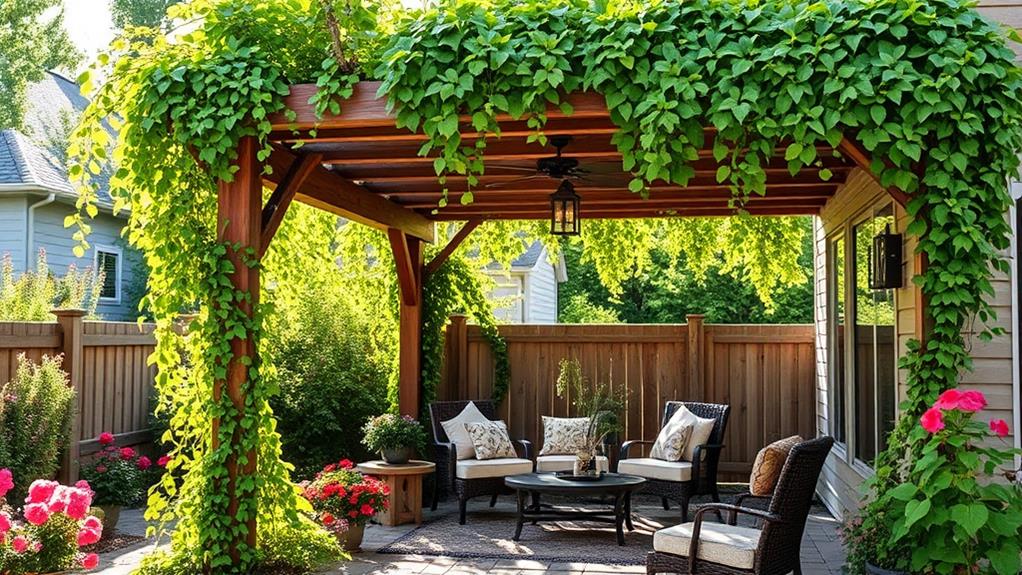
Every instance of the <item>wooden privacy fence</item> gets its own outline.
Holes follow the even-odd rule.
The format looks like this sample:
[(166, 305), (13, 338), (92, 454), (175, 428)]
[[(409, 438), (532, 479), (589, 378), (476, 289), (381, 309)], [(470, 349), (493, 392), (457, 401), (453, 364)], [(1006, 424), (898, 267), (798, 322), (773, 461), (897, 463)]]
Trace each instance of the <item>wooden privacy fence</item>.
[[(557, 397), (555, 389), (559, 360), (568, 357), (578, 358), (588, 380), (626, 389), (625, 431), (619, 439), (656, 439), (665, 402), (675, 400), (727, 403), (732, 407), (721, 466), (724, 479), (746, 481), (758, 449), (770, 442), (793, 434), (814, 437), (816, 416), (814, 334), (813, 325), (728, 325), (704, 324), (702, 316), (687, 316), (688, 324), (654, 325), (502, 325), (499, 332), (507, 340), (511, 375), (509, 394), (500, 407), (501, 417), (507, 421), (513, 436), (529, 439), (537, 450), (542, 445), (542, 415), (568, 416), (567, 402)], [(438, 397), (443, 400), (491, 398), (494, 370), (492, 355), (477, 326), (467, 324), (463, 316), (454, 316), (447, 330), (445, 366)]]
[(72, 444), (62, 466), (62, 480), (74, 480), (77, 476), (77, 457), (98, 451), (97, 436), (105, 430), (114, 433), (120, 445), (125, 446), (149, 442), (150, 438), (148, 415), (150, 399), (155, 379), (155, 367), (148, 365), (147, 359), (156, 346), (152, 325), (123, 322), (83, 321), (83, 312), (75, 310), (60, 310), (53, 313), (58, 317), (56, 323), (30, 322), (0, 322), (0, 384), (9, 381), (17, 369), (19, 354), (37, 362), (44, 355), (63, 354), (63, 363), (71, 384), (77, 391), (77, 409), (72, 425)]

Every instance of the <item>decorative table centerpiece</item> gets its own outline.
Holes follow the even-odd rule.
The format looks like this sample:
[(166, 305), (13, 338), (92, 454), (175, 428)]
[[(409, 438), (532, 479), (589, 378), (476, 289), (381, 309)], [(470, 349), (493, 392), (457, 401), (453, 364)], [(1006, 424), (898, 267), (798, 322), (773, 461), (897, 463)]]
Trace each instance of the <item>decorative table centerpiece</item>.
[(422, 450), (426, 441), (426, 435), (420, 423), (415, 419), (409, 416), (400, 416), (392, 414), (383, 414), (369, 420), (365, 425), (363, 443), (370, 452), (379, 452), (385, 462), (391, 464), (404, 464), (408, 462), (417, 450)]
[(574, 358), (563, 358), (559, 364), (559, 373), (556, 384), (556, 391), (559, 398), (570, 397), (570, 404), (576, 416), (588, 419), (584, 431), (579, 441), (573, 472), (575, 476), (599, 476), (596, 463), (597, 457), (603, 450), (605, 440), (608, 436), (621, 430), (621, 420), (620, 415), (624, 408), (622, 391), (614, 391), (611, 387), (601, 383), (591, 385), (582, 373), (580, 362)]
[(89, 514), (93, 494), (86, 482), (80, 481), (74, 486), (65, 486), (53, 481), (39, 480), (32, 483), (23, 508), (19, 511), (12, 507), (5, 498), (8, 492), (14, 488), (14, 478), (9, 470), (0, 468), (0, 574), (9, 575), (49, 574), (92, 569), (98, 566), (99, 558), (95, 553), (85, 553), (79, 548), (99, 542), (104, 527), (98, 518)]
[(355, 470), (351, 461), (343, 460), (338, 463), (327, 465), (312, 482), (303, 484), (303, 495), (311, 504), (321, 525), (336, 536), (346, 551), (356, 551), (360, 549), (366, 523), (376, 514), (387, 509), (389, 490), (385, 484), (372, 477), (366, 476)]

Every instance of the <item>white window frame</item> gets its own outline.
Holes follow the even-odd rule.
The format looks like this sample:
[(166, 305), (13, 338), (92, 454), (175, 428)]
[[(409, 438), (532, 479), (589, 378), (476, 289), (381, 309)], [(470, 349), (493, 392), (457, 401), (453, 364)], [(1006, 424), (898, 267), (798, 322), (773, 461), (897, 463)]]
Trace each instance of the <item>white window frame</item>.
[(117, 261), (115, 275), (115, 297), (99, 297), (100, 303), (115, 304), (120, 304), (122, 295), (123, 261), (123, 250), (119, 247), (97, 244), (94, 249), (93, 268), (96, 275), (98, 276), (99, 270), (99, 265), (98, 260), (100, 252), (117, 256)]

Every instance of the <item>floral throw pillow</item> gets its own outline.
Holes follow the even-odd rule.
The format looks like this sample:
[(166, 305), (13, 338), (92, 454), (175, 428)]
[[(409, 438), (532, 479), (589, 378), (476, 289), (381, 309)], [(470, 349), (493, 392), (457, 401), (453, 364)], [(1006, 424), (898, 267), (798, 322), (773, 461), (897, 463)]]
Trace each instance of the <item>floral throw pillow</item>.
[(691, 422), (683, 419), (679, 420), (672, 418), (660, 432), (650, 452), (651, 458), (667, 461), (676, 462), (680, 460), (695, 428)]
[(464, 425), (471, 438), (477, 460), (482, 460), (502, 458), (515, 458), (517, 455), (511, 442), (504, 421), (490, 421), (483, 423), (470, 422)]
[(589, 424), (589, 418), (585, 417), (573, 418), (562, 418), (543, 416), (542, 418), (544, 433), (543, 444), (539, 456), (552, 455), (575, 455), (586, 447), (586, 434)]

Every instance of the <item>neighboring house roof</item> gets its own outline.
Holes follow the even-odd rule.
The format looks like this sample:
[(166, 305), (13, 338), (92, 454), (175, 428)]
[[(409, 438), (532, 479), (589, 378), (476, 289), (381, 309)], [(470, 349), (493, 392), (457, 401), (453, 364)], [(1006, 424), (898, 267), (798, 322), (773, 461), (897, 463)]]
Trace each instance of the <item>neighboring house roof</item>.
[[(32, 192), (55, 193), (60, 197), (73, 200), (77, 199), (77, 193), (70, 182), (63, 162), (44, 143), (44, 139), (57, 130), (62, 130), (61, 123), (67, 119), (73, 120), (88, 106), (88, 100), (83, 97), (77, 84), (57, 73), (49, 72), (43, 80), (29, 86), (27, 94), (28, 104), (25, 120), (25, 131), (10, 129), (0, 131), (0, 192), (15, 193)], [(108, 175), (104, 173), (94, 177), (100, 206), (112, 207), (112, 200), (108, 191)]]
[[(510, 271), (520, 272), (534, 269), (541, 258), (547, 257), (547, 251), (544, 245), (540, 241), (536, 240), (518, 257), (512, 261)], [(567, 281), (566, 266), (562, 252), (558, 257), (558, 261), (554, 265), (556, 281), (561, 284)], [(499, 273), (504, 271), (501, 265), (496, 262), (492, 262), (487, 267), (488, 273)]]

